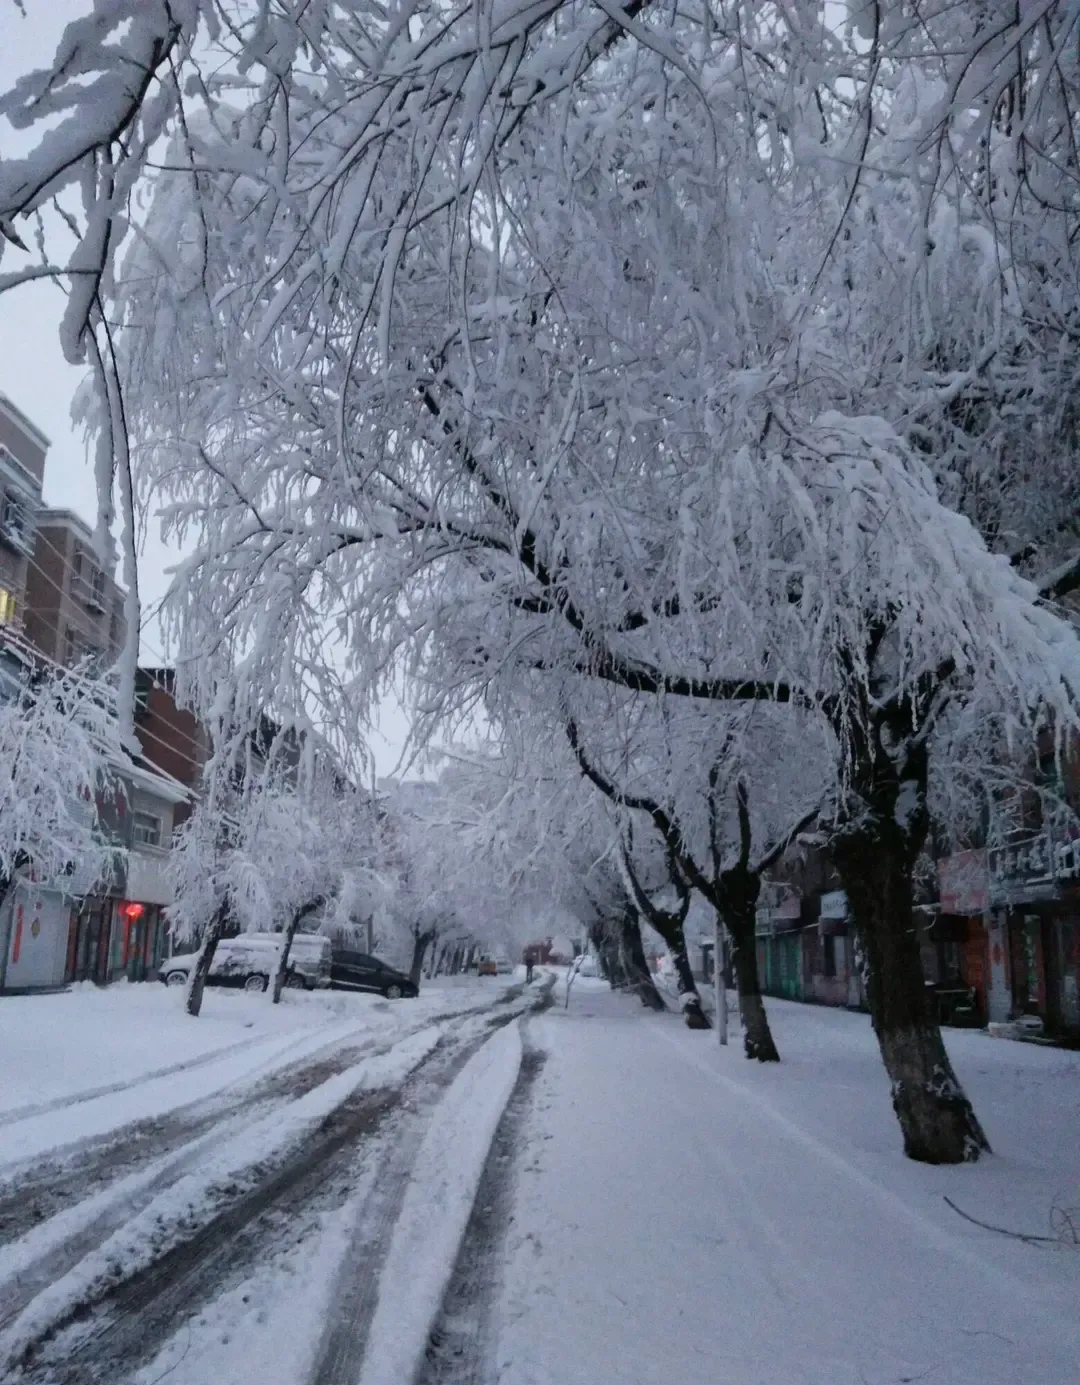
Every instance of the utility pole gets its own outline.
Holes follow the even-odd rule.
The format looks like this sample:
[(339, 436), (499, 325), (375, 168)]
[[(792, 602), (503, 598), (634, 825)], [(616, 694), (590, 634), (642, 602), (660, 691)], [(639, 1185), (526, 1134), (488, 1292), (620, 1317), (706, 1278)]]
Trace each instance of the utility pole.
[(725, 931), (718, 912), (714, 910), (714, 936), (713, 957), (715, 1008), (715, 1022), (720, 1046), (728, 1046), (728, 1028), (727, 997), (724, 973), (726, 960)]

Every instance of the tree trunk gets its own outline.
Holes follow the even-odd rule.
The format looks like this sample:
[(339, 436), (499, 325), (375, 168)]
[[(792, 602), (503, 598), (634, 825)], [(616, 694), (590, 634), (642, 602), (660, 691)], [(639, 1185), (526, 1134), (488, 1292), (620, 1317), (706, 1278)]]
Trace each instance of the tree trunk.
[(199, 1017), (207, 978), (212, 964), (217, 945), (224, 931), (228, 918), (228, 902), (223, 901), (211, 920), (203, 939), (196, 962), (188, 979), (185, 1006), (186, 1012), (193, 1017)]
[(657, 917), (650, 920), (653, 926), (660, 934), (668, 948), (675, 969), (679, 1002), (687, 1027), (693, 1029), (711, 1029), (711, 1024), (702, 1005), (690, 964), (683, 926), (679, 920), (670, 916), (662, 920)]
[[(731, 941), (731, 955), (739, 1001), (746, 1057), (763, 1062), (778, 1062), (780, 1058), (768, 1021), (761, 992), (756, 951), (756, 907), (760, 889), (760, 875), (745, 867), (722, 873), (720, 884), (723, 907), (721, 913)], [(722, 958), (715, 961), (720, 966)]]
[(832, 855), (848, 899), (866, 958), (868, 1002), (882, 1057), (891, 1081), (893, 1106), (902, 1130), (905, 1154), (911, 1159), (934, 1164), (952, 1164), (976, 1160), (990, 1145), (952, 1068), (938, 1026), (930, 1010), (912, 914), (912, 864), (915, 853), (897, 824), (895, 810), (886, 817), (880, 813), (865, 813), (833, 843)]
[(627, 986), (641, 1001), (644, 1006), (657, 1012), (666, 1011), (666, 1005), (654, 982), (645, 957), (638, 915), (628, 910), (619, 919), (619, 955)]
[(624, 989), (628, 983), (616, 939), (613, 935), (614, 924), (608, 919), (598, 919), (589, 925), (589, 938), (598, 960), (600, 972), (603, 979), (607, 980), (613, 990)]
[(414, 935), (414, 944), (413, 955), (409, 975), (413, 984), (418, 987), (421, 979), (424, 959), (428, 946), (436, 940), (438, 930), (430, 929)]
[(756, 953), (756, 942), (754, 930), (741, 934), (728, 922), (731, 950), (744, 1037), (744, 1050), (747, 1058), (765, 1062), (779, 1062), (780, 1056), (771, 1032), (760, 987)]
[(14, 876), (0, 873), (0, 989), (6, 984), (7, 963), (10, 945), (10, 929), (14, 911), (14, 904), (6, 923), (3, 919), (9, 895), (14, 891)]
[(288, 971), (288, 966), (292, 944), (301, 922), (322, 906), (325, 901), (321, 895), (309, 901), (295, 912), (285, 931), (283, 944), (273, 982), (272, 993), (272, 1003), (279, 1004)]

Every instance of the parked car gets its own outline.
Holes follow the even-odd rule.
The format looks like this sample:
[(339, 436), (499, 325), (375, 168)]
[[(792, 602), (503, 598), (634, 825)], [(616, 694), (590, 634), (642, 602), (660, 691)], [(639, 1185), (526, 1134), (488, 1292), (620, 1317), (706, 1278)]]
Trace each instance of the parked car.
[[(218, 941), (207, 984), (240, 987), (249, 991), (265, 991), (275, 973), (283, 937), (280, 933), (248, 933)], [(331, 981), (331, 945), (329, 939), (319, 935), (297, 934), (292, 943), (285, 985), (297, 989), (327, 988)], [(160, 979), (168, 986), (185, 985), (197, 958), (197, 951), (170, 957), (160, 968)]]
[(513, 974), (514, 970), (514, 965), (508, 957), (499, 954), (495, 959), (496, 963), (496, 972), (500, 975), (506, 975)]
[(334, 949), (331, 968), (331, 986), (335, 988), (376, 992), (388, 999), (418, 996), (418, 988), (408, 976), (372, 955), (346, 950)]
[(478, 959), (477, 966), (477, 976), (496, 976), (498, 973), (498, 964), (495, 957), (485, 954)]

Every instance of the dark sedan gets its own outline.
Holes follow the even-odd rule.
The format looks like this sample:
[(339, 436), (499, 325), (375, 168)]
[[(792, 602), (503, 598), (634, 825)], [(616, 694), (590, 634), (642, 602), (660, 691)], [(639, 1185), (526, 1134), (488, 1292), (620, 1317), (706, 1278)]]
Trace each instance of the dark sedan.
[(371, 955), (356, 952), (335, 950), (332, 957), (330, 983), (332, 988), (367, 991), (379, 993), (388, 999), (418, 996), (418, 988), (408, 976)]

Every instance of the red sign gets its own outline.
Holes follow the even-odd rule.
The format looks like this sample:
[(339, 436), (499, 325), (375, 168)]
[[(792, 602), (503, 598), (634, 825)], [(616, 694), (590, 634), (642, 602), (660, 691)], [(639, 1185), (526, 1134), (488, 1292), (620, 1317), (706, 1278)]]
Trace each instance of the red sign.
[(943, 913), (961, 915), (981, 914), (988, 906), (989, 883), (987, 853), (985, 848), (960, 852), (937, 862), (940, 907)]

